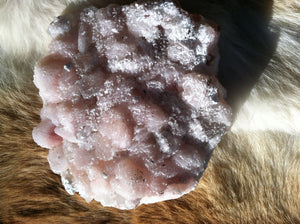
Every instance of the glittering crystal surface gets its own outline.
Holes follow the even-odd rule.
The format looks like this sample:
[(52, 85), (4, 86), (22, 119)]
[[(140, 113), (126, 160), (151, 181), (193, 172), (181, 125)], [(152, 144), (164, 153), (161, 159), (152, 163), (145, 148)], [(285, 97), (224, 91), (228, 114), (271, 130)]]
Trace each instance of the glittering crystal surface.
[(224, 91), (215, 77), (218, 63), (217, 41), (218, 35), (217, 27), (199, 15), (190, 15), (170, 1), (152, 1), (147, 3), (136, 3), (125, 6), (112, 5), (101, 9), (90, 7), (76, 13), (59, 17), (50, 25), (49, 32), (53, 40), (50, 45), (49, 55), (41, 59), (35, 68), (34, 83), (39, 89), (43, 104), (41, 112), (41, 123), (33, 131), (33, 139), (41, 146), (49, 149), (48, 161), (53, 172), (61, 175), (63, 185), (70, 194), (77, 192), (88, 201), (95, 199), (105, 206), (112, 206), (123, 209), (133, 208), (143, 203), (149, 203), (176, 198), (194, 189), (204, 171), (213, 149), (231, 124), (231, 110), (224, 100)]

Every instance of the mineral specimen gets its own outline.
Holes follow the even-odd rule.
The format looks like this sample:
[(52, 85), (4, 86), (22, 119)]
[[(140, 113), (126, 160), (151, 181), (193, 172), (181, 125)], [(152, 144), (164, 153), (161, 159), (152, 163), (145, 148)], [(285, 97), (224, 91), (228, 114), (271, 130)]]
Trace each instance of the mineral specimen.
[(39, 89), (43, 104), (41, 112), (41, 123), (33, 131), (33, 139), (39, 145), (49, 149), (48, 161), (53, 172), (61, 175), (62, 183), (70, 194), (77, 192), (88, 201), (95, 200), (101, 202), (105, 206), (112, 206), (123, 209), (130, 209), (144, 203), (151, 203), (180, 197), (194, 189), (206, 167), (212, 151), (231, 124), (231, 110), (223, 99), (225, 92), (215, 77), (217, 71), (218, 59), (217, 47), (218, 31), (217, 26), (198, 15), (191, 15), (178, 7), (171, 1), (148, 1), (124, 6), (112, 5), (100, 9), (89, 7), (71, 15), (60, 16), (48, 28), (53, 40), (49, 47), (50, 54), (39, 61), (35, 68), (34, 83)]

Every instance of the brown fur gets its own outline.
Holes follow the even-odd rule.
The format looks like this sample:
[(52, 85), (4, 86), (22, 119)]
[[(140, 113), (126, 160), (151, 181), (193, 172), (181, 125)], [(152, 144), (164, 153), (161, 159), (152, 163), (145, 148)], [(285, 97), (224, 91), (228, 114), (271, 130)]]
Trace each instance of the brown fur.
[[(235, 111), (235, 124), (215, 150), (205, 173), (194, 191), (178, 199), (149, 205), (143, 205), (134, 210), (126, 211), (102, 207), (96, 201), (88, 204), (77, 195), (73, 196), (66, 193), (60, 182), (60, 177), (51, 172), (46, 157), (48, 152), (34, 143), (31, 136), (32, 128), (39, 123), (39, 113), (41, 102), (37, 90), (32, 83), (33, 66), (37, 59), (47, 51), (46, 46), (49, 41), (46, 31), (48, 23), (73, 1), (69, 0), (59, 1), (32, 1), (0, 0), (0, 223), (180, 223), (184, 224), (195, 223), (300, 223), (300, 52), (300, 4), (298, 0), (278, 0), (274, 1), (252, 0), (181, 1), (182, 6), (187, 10), (198, 12), (221, 25), (220, 49), (221, 57), (219, 75), (221, 81), (228, 91), (228, 99)], [(104, 5), (111, 1), (97, 1)]]

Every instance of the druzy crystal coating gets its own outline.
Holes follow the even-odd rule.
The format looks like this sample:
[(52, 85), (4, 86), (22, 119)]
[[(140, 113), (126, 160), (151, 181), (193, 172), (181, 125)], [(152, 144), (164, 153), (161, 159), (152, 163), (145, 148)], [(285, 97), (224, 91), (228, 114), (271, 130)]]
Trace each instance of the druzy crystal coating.
[(151, 203), (180, 197), (194, 189), (205, 169), (212, 151), (231, 124), (231, 110), (224, 100), (225, 91), (216, 78), (218, 59), (217, 43), (218, 37), (218, 27), (199, 15), (188, 14), (171, 1), (150, 1), (121, 6), (113, 4), (101, 9), (89, 7), (75, 13), (61, 16), (50, 24), (49, 33), (53, 39), (49, 47), (49, 55), (41, 59), (35, 67), (34, 82), (38, 89), (43, 102), (41, 113), (41, 123), (33, 131), (33, 139), (39, 145), (49, 149), (48, 160), (52, 171), (60, 175), (65, 189), (71, 194), (77, 192), (88, 201), (97, 200), (104, 206), (111, 206), (123, 209), (131, 209), (143, 203)]

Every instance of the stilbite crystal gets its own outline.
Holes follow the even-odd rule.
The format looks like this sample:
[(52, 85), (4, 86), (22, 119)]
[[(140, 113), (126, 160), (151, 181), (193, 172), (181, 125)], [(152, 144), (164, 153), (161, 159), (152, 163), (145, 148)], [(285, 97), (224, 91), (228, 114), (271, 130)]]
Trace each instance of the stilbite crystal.
[(89, 7), (72, 15), (59, 16), (50, 26), (49, 31), (53, 40), (50, 46), (49, 55), (40, 60), (35, 68), (34, 83), (39, 89), (43, 103), (40, 125), (33, 130), (33, 139), (39, 145), (49, 149), (48, 161), (53, 172), (61, 175), (63, 185), (70, 194), (77, 192), (89, 202), (94, 199), (106, 206), (111, 206), (123, 209), (131, 209), (143, 203), (151, 203), (176, 198), (194, 189), (204, 171), (212, 151), (231, 124), (231, 110), (224, 100), (224, 90), (216, 79), (218, 60), (217, 44), (218, 34), (217, 27), (199, 15), (191, 15), (179, 8), (171, 1), (148, 1), (123, 6), (113, 5), (100, 9)]

